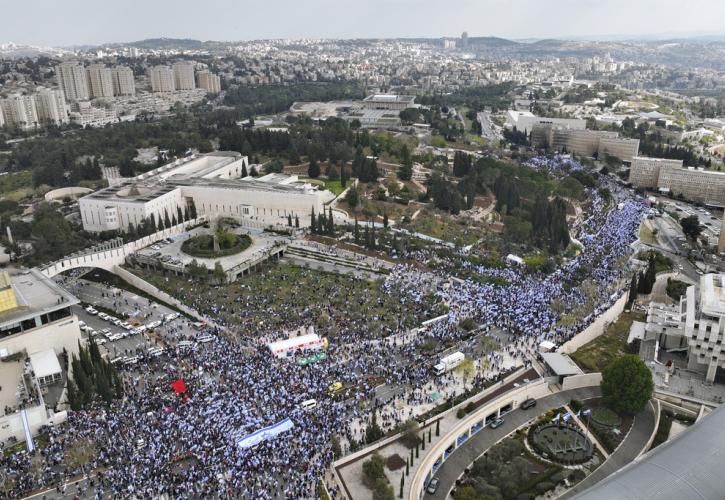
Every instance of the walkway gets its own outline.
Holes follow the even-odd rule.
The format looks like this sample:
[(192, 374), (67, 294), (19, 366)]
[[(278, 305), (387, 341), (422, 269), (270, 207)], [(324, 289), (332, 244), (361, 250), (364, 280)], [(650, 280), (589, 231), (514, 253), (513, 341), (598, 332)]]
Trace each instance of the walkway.
[(583, 400), (598, 397), (602, 394), (599, 387), (589, 387), (555, 393), (537, 400), (537, 406), (528, 410), (517, 409), (505, 415), (503, 425), (495, 429), (486, 428), (460, 446), (442, 465), (435, 475), (440, 481), (439, 486), (435, 494), (431, 495), (426, 493), (425, 498), (445, 499), (458, 478), (465, 469), (482, 454), (499, 441), (527, 422), (551, 409), (562, 407), (573, 399)]
[(644, 452), (653, 431), (656, 419), (654, 405), (651, 400), (642, 412), (635, 415), (633, 426), (623, 442), (601, 466), (574, 487), (558, 498), (564, 500), (582, 492), (620, 469), (634, 460)]

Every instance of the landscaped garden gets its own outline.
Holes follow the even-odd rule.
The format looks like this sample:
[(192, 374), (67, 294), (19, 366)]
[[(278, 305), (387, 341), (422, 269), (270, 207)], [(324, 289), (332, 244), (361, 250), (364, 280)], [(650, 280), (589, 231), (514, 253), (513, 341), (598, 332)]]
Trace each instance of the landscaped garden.
[(580, 368), (587, 372), (600, 372), (610, 363), (616, 359), (623, 356), (629, 352), (626, 342), (633, 321), (644, 321), (646, 317), (645, 313), (631, 312), (624, 312), (619, 317), (616, 322), (610, 324), (605, 333), (587, 344), (579, 348), (573, 353), (570, 356)]
[(529, 451), (524, 443), (524, 432), (519, 432), (496, 445), (475, 461), (469, 472), (464, 476), (453, 492), (453, 499), (458, 500), (473, 500), (494, 499), (498, 500), (517, 499), (532, 499), (554, 489), (567, 478), (571, 482), (580, 481), (586, 474), (581, 470), (573, 470), (539, 459)]
[(248, 248), (252, 242), (250, 236), (245, 234), (239, 235), (225, 229), (219, 229), (213, 234), (205, 234), (194, 236), (184, 241), (181, 248), (182, 252), (193, 257), (204, 258), (218, 258), (236, 254), (241, 252)]

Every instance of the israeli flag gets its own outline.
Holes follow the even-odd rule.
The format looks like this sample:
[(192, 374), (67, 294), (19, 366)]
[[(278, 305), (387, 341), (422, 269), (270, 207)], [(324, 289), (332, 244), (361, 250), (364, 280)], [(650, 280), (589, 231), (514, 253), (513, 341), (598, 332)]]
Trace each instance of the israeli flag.
[(586, 409), (583, 411), (583, 415), (586, 416), (590, 415), (591, 411), (590, 409)]
[(563, 418), (564, 422), (568, 422), (568, 421), (571, 417), (570, 413), (568, 412), (564, 414)]
[(576, 415), (577, 418), (580, 418), (581, 414), (581, 410), (579, 410)]
[(271, 426), (261, 429), (238, 440), (237, 444), (239, 447), (244, 449), (253, 447), (264, 441), (272, 439), (285, 432), (293, 428), (294, 426), (293, 422), (288, 418)]
[(561, 414), (559, 413), (554, 417), (553, 417), (551, 421), (554, 422), (558, 422), (560, 420)]

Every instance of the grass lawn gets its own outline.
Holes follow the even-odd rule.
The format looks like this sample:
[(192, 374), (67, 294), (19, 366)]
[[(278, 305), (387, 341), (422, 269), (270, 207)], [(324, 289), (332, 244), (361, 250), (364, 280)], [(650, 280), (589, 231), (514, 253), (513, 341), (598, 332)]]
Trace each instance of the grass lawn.
[(581, 347), (575, 352), (571, 354), (571, 358), (586, 372), (600, 372), (612, 361), (626, 354), (626, 341), (633, 321), (644, 321), (647, 316), (643, 313), (623, 312), (616, 322), (612, 323), (604, 334), (585, 345)]
[(653, 245), (657, 245), (658, 243), (657, 239), (648, 225), (643, 222), (640, 227), (639, 237), (641, 241), (647, 244)]
[[(430, 317), (420, 309), (400, 302), (394, 294), (385, 293), (381, 288), (381, 282), (370, 282), (366, 280), (281, 263), (264, 268), (258, 272), (238, 279), (235, 283), (219, 286), (204, 282), (191, 282), (185, 279), (148, 270), (134, 269), (133, 272), (201, 312), (217, 317), (246, 334), (255, 334), (268, 330), (276, 332), (291, 325), (297, 325), (304, 319), (314, 324), (318, 333), (333, 338), (340, 328), (349, 329), (350, 325), (372, 337), (387, 335), (388, 328), (395, 329), (400, 320), (408, 329), (416, 326)], [(431, 294), (423, 298), (426, 304), (438, 303), (438, 299)]]
[(18, 201), (32, 195), (34, 191), (32, 180), (32, 172), (28, 171), (23, 171), (21, 172), (13, 173), (6, 175), (0, 176), (0, 195), (2, 198), (14, 201)]
[(486, 235), (486, 230), (482, 223), (463, 218), (455, 219), (449, 214), (441, 212), (434, 213), (427, 209), (423, 209), (414, 220), (404, 226), (406, 229), (417, 232), (443, 240), (452, 242), (457, 244), (463, 246), (475, 243)]
[(329, 190), (338, 196), (343, 192), (345, 188), (343, 188), (339, 180), (335, 180), (323, 179), (325, 188)]

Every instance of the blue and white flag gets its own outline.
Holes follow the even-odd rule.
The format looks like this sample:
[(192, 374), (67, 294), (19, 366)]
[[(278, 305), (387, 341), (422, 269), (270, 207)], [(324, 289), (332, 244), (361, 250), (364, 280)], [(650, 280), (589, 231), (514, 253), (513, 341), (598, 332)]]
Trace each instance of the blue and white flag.
[(563, 418), (564, 422), (568, 422), (571, 416), (569, 412), (566, 412), (563, 416)]
[(552, 422), (558, 422), (560, 419), (561, 415), (559, 412), (556, 416), (551, 419)]
[(253, 447), (266, 440), (272, 439), (285, 432), (293, 428), (294, 426), (293, 422), (288, 418), (271, 426), (258, 430), (240, 439), (236, 442), (239, 447), (244, 449)]
[(581, 410), (579, 410), (576, 415), (577, 418), (580, 418), (581, 414)]
[(588, 416), (591, 412), (591, 410), (590, 409), (586, 409), (583, 411), (583, 415), (586, 416)]

